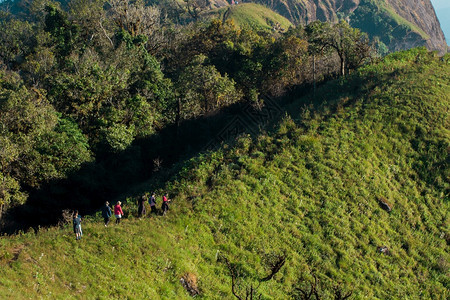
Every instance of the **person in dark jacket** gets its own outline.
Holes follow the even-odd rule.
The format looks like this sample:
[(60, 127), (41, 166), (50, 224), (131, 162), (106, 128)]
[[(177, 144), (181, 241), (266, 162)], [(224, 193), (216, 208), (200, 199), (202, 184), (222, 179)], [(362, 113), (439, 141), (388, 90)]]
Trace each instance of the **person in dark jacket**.
[(104, 206), (102, 208), (102, 217), (104, 218), (105, 226), (106, 228), (110, 220), (110, 219), (112, 215), (112, 210), (109, 205), (109, 203), (110, 202), (106, 201)]
[(156, 202), (156, 197), (154, 193), (152, 193), (152, 194), (148, 201), (149, 205), (150, 205), (151, 211), (152, 214), (156, 214), (157, 213)]
[(147, 198), (146, 195), (142, 195), (142, 196), (138, 201), (138, 217), (141, 218), (144, 216), (145, 216), (146, 212), (145, 203), (147, 202)]
[(76, 210), (73, 217), (73, 229), (76, 236), (76, 240), (80, 240), (81, 238), (82, 233), (81, 228), (81, 217), (78, 213), (78, 210)]

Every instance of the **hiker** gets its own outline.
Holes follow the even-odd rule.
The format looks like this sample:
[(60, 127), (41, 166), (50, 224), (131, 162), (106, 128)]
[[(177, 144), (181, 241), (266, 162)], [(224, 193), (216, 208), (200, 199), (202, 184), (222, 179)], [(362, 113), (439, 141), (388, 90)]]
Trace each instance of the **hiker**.
[(147, 200), (145, 193), (138, 201), (138, 217), (141, 218), (144, 216), (145, 216), (146, 212), (145, 204)]
[(151, 209), (151, 213), (155, 214), (157, 213), (156, 202), (156, 198), (154, 193), (152, 193), (152, 194), (148, 201), (149, 204)]
[(82, 235), (81, 226), (81, 217), (78, 213), (78, 211), (77, 209), (74, 213), (73, 218), (73, 229), (76, 236), (76, 240), (80, 240)]
[(110, 202), (106, 201), (104, 206), (102, 208), (102, 217), (104, 218), (105, 226), (106, 228), (110, 220), (110, 219), (112, 215), (112, 211), (110, 207), (109, 208), (109, 203)]
[(122, 212), (121, 203), (122, 205), (121, 201), (118, 201), (116, 205), (114, 207), (114, 212), (116, 219), (116, 224), (119, 224), (121, 219), (123, 215), (123, 210)]
[(165, 193), (162, 199), (162, 204), (161, 209), (164, 216), (169, 209), (169, 202), (172, 200), (168, 199), (168, 195), (169, 194)]

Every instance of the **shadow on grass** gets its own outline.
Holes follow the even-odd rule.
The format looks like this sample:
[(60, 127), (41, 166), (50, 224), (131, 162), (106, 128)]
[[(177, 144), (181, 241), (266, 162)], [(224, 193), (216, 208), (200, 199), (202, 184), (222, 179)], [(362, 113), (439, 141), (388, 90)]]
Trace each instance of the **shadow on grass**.
[(259, 110), (248, 104), (237, 104), (227, 108), (216, 114), (182, 122), (178, 127), (174, 125), (168, 126), (149, 137), (136, 140), (130, 147), (119, 153), (106, 153), (98, 154), (94, 162), (85, 164), (77, 171), (71, 174), (65, 179), (52, 181), (42, 185), (39, 189), (28, 189), (29, 197), (27, 203), (19, 207), (10, 209), (4, 217), (1, 232), (11, 234), (20, 230), (27, 230), (31, 227), (36, 229), (40, 226), (48, 226), (57, 224), (61, 219), (63, 209), (78, 209), (81, 215), (87, 215), (95, 213), (106, 200), (114, 204), (119, 198), (135, 186), (148, 182), (157, 177), (160, 183), (152, 184), (153, 188), (162, 188), (165, 181), (177, 173), (177, 166), (181, 166), (183, 162), (203, 152), (219, 147), (223, 143), (233, 141), (238, 135), (245, 134), (256, 135), (263, 128), (278, 121), (284, 114), (282, 107), (288, 99), (273, 99), (265, 98), (265, 105)]

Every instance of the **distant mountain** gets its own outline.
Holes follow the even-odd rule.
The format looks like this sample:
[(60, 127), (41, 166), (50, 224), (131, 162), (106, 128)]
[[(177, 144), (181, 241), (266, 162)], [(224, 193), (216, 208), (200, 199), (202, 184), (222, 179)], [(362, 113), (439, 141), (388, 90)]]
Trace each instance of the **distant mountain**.
[(315, 20), (328, 21), (336, 21), (343, 18), (347, 19), (351, 25), (369, 33), (373, 37), (377, 37), (392, 51), (420, 46), (426, 46), (430, 49), (444, 54), (447, 50), (447, 44), (434, 9), (430, 0), (256, 0), (258, 2), (266, 5), (297, 24), (306, 24)]

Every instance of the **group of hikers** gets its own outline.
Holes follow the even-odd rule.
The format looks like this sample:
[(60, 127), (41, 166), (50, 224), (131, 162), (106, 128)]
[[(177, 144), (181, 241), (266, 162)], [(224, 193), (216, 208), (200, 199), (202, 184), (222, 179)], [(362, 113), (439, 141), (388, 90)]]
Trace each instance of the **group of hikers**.
[[(117, 202), (113, 209), (108, 205), (110, 205), (107, 200), (101, 210), (102, 212), (102, 216), (104, 219), (104, 226), (107, 227), (109, 223), (113, 213), (116, 219), (115, 224), (119, 224), (124, 214), (121, 206), (123, 202), (119, 201)], [(155, 193), (152, 193), (151, 197), (148, 198), (145, 194), (138, 200), (138, 217), (141, 218), (146, 215), (146, 201), (150, 206), (151, 210), (150, 214), (158, 214), (158, 210), (156, 206), (157, 202), (156, 198)], [(76, 240), (80, 240), (82, 236), (81, 221), (81, 217), (76, 209), (73, 216), (73, 229), (76, 236)], [(167, 193), (165, 193), (162, 198), (161, 210), (161, 214), (164, 216), (169, 209), (169, 204), (170, 200)]]

